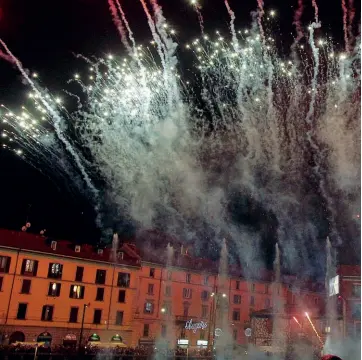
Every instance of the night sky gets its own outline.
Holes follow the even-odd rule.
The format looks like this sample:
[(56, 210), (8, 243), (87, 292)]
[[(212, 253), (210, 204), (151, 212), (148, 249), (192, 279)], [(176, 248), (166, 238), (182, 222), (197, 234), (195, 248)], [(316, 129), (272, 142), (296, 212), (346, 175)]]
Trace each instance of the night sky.
[[(81, 73), (86, 67), (83, 61), (75, 58), (74, 54), (80, 53), (86, 56), (100, 56), (111, 53), (121, 55), (124, 51), (118, 34), (111, 17), (106, 0), (66, 0), (60, 1), (38, 0), (0, 0), (0, 36), (28, 70), (38, 72), (43, 83), (51, 90), (58, 93), (67, 86), (65, 82), (77, 72)], [(31, 230), (36, 232), (45, 227), (51, 236), (93, 242), (99, 240), (99, 233), (94, 224), (94, 216), (91, 205), (86, 197), (71, 191), (54, 177), (44, 175), (12, 153), (0, 149), (0, 197), (1, 201), (0, 214), (0, 227), (19, 229), (28, 219), (32, 224)], [(196, 14), (187, 0), (159, 0), (165, 15), (179, 35), (179, 42), (183, 42), (192, 37), (198, 36), (199, 30)], [(22, 105), (28, 91), (18, 72), (12, 65), (0, 60), (0, 101), (10, 106), (17, 107)], [(275, 9), (278, 17), (277, 28), (281, 51), (288, 50), (295, 34), (293, 27), (293, 16), (297, 1), (274, 0), (265, 2), (264, 8), (268, 10)], [(324, 30), (333, 35), (336, 42), (341, 44), (343, 36), (341, 2), (334, 0), (318, 0), (319, 14)], [(128, 20), (139, 43), (151, 41), (151, 37), (145, 15), (138, 0), (122, 0)], [(206, 30), (214, 28), (227, 34), (229, 18), (222, 0), (204, 0), (202, 9)], [(236, 15), (236, 27), (241, 28), (250, 25), (250, 12), (258, 7), (256, 0), (228, 0)], [(305, 0), (304, 25), (313, 19), (311, 1)], [(245, 221), (254, 223), (259, 209), (254, 209), (255, 214), (245, 214)], [(356, 24), (359, 20), (359, 9), (357, 9)]]

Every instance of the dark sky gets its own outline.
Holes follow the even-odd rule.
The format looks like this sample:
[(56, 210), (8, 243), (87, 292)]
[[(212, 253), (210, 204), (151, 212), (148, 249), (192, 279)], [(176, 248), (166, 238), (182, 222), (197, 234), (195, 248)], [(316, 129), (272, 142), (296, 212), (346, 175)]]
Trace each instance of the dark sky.
[[(75, 72), (81, 72), (86, 67), (83, 62), (75, 59), (73, 53), (81, 53), (87, 56), (114, 53), (121, 54), (123, 50), (119, 36), (113, 24), (106, 0), (0, 0), (0, 37), (4, 40), (26, 68), (39, 73), (44, 84), (51, 90), (58, 91), (66, 87), (66, 80), (72, 77)], [(81, 237), (91, 240), (97, 239), (98, 235), (94, 225), (91, 207), (86, 198), (68, 192), (63, 184), (45, 176), (11, 153), (0, 149), (0, 227), (20, 229), (27, 219), (32, 222), (34, 231), (47, 227), (49, 235), (74, 239)], [(180, 35), (180, 41), (199, 35), (197, 16), (187, 0), (160, 0), (166, 17)], [(20, 106), (24, 100), (28, 89), (22, 83), (19, 72), (1, 59), (0, 64), (0, 101), (15, 107)], [(294, 33), (292, 23), (297, 0), (265, 1), (265, 9), (276, 9), (278, 16), (276, 29), (281, 35), (282, 47), (288, 49)], [(317, 0), (320, 15), (325, 31), (331, 32), (339, 42), (342, 37), (342, 13), (340, 0)], [(203, 0), (203, 13), (206, 32), (212, 28), (227, 32), (229, 19), (222, 0)], [(122, 0), (129, 21), (138, 42), (149, 41), (151, 37), (144, 14), (138, 0)], [(228, 0), (236, 15), (236, 27), (249, 26), (251, 17), (250, 12), (257, 7), (257, 0)], [(306, 9), (304, 19), (306, 25), (313, 19), (311, 1), (305, 0)]]

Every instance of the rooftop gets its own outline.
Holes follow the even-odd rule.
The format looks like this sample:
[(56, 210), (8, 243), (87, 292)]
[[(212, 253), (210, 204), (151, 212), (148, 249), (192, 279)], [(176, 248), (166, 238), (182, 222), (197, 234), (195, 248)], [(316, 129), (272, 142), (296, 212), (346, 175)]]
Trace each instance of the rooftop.
[[(98, 247), (94, 245), (87, 244), (77, 245), (75, 243), (65, 240), (57, 240), (41, 235), (29, 233), (25, 231), (16, 231), (4, 229), (0, 229), (0, 247), (6, 247), (15, 249), (19, 249), (87, 260), (120, 264), (140, 267), (142, 262), (156, 264), (163, 266), (167, 265), (167, 250), (165, 245), (165, 241), (157, 242), (156, 246), (151, 247), (150, 243), (153, 237), (159, 238), (160, 234), (150, 231), (145, 231), (141, 233), (144, 240), (143, 245), (140, 249), (131, 241), (124, 242), (120, 238), (118, 250), (114, 250), (110, 247)], [(219, 261), (213, 261), (207, 258), (196, 257), (191, 255), (192, 252), (178, 242), (173, 237), (174, 255), (172, 261), (172, 267), (193, 270), (199, 272), (205, 272), (217, 275), (219, 271)], [(273, 271), (261, 268), (257, 269), (257, 274), (250, 276), (249, 271), (245, 272), (239, 264), (230, 264), (229, 267), (228, 275), (234, 278), (243, 278), (247, 277), (254, 280), (269, 282), (273, 281), (274, 275)], [(317, 292), (323, 291), (323, 284), (318, 284), (312, 281), (299, 279), (294, 276), (282, 275), (281, 280), (284, 283), (296, 286), (310, 291)], [(339, 267), (341, 274), (358, 274), (360, 277), (360, 266), (343, 266)], [(167, 235), (161, 236), (167, 240)]]
[[(0, 229), (0, 247), (6, 247), (15, 249), (19, 249), (37, 252), (84, 259), (88, 260), (106, 262), (113, 262), (122, 265), (140, 266), (140, 258), (128, 244), (123, 244), (118, 251), (118, 255), (113, 253), (112, 249), (108, 248), (98, 248), (89, 244), (77, 245), (69, 241), (63, 240), (56, 240), (40, 235), (31, 234), (31, 233)], [(80, 246), (79, 251), (76, 251), (76, 246)], [(119, 254), (123, 253), (121, 257)]]

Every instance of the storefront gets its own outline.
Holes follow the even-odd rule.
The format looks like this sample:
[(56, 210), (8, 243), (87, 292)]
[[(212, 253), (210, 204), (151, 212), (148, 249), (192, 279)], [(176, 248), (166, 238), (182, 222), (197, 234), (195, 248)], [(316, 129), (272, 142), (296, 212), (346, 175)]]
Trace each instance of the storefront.
[(122, 337), (118, 334), (117, 334), (113, 336), (112, 335), (111, 342), (117, 343), (116, 342), (120, 343), (124, 342), (123, 341)]
[(179, 339), (177, 342), (179, 348), (187, 349), (189, 346), (189, 340), (187, 339)]
[(77, 343), (77, 338), (75, 334), (67, 334), (63, 339), (63, 346), (68, 347), (76, 347)]
[(183, 348), (198, 347), (196, 348), (202, 349), (207, 348), (208, 344), (208, 323), (204, 321), (200, 320), (189, 319), (180, 324), (181, 330), (179, 338), (177, 343), (178, 347)]
[(206, 340), (197, 340), (197, 347), (201, 349), (206, 349), (208, 346), (208, 341)]
[(44, 342), (46, 346), (47, 345), (50, 346), (52, 341), (52, 335), (48, 332), (44, 332), (38, 335), (37, 339), (38, 344), (40, 342)]
[(146, 338), (140, 338), (139, 341), (139, 346), (148, 347), (155, 347), (155, 343), (154, 339)]

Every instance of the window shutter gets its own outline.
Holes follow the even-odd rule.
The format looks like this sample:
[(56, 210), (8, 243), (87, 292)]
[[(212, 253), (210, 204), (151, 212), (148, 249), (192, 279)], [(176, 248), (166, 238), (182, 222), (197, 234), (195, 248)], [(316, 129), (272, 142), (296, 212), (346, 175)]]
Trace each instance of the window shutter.
[(49, 318), (47, 319), (52, 320), (53, 318), (53, 310), (54, 310), (53, 306), (50, 306), (49, 309)]
[(70, 290), (69, 297), (72, 298), (73, 296), (72, 297), (73, 291), (73, 285), (70, 285)]
[(26, 259), (23, 259), (22, 264), (21, 270), (21, 274), (24, 274), (25, 273)]
[(60, 296), (61, 284), (60, 282), (58, 285), (57, 283), (57, 291), (56, 295), (59, 296)]
[(85, 287), (83, 286), (81, 286), (81, 290), (80, 294), (82, 296), (80, 296), (82, 300), (84, 297)]
[(5, 273), (9, 273), (10, 265), (11, 261), (11, 257), (7, 257), (7, 259), (5, 269)]
[(38, 261), (34, 261), (33, 275), (36, 276), (37, 275), (38, 267)]

